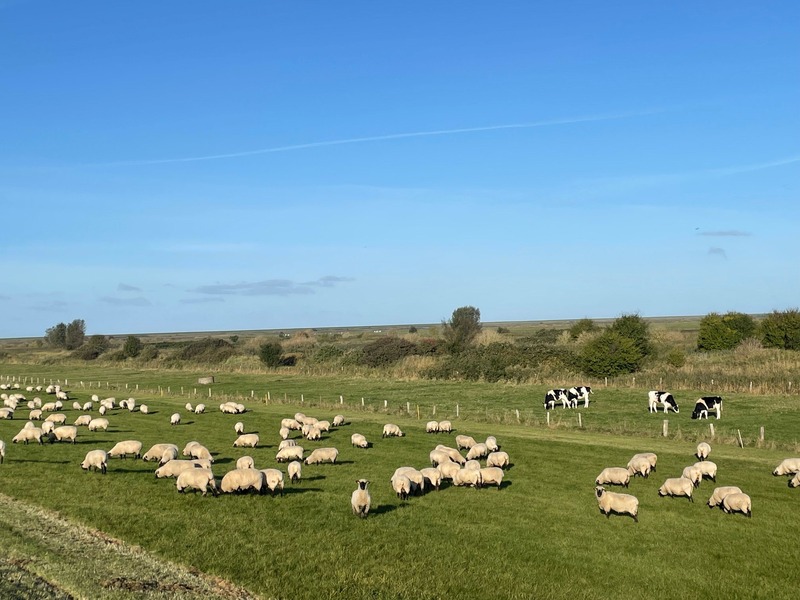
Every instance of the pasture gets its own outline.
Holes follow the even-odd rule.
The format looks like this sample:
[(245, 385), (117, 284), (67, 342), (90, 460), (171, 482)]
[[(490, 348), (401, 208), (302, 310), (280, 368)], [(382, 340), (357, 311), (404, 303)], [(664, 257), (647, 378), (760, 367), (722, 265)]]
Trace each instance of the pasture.
[[(94, 393), (148, 403), (152, 414), (110, 410), (108, 432), (90, 432), (80, 427), (77, 444), (14, 445), (9, 442), (27, 419), (23, 405), (13, 420), (0, 420), (0, 438), (8, 444), (6, 462), (0, 466), (0, 493), (145, 549), (151, 555), (228, 581), (264, 598), (576, 598), (623, 597), (788, 598), (796, 594), (797, 541), (800, 528), (796, 514), (800, 489), (791, 489), (770, 471), (785, 457), (799, 454), (800, 412), (794, 397), (726, 396), (723, 419), (699, 422), (689, 419), (696, 392), (676, 393), (682, 413), (670, 416), (670, 437), (659, 437), (664, 415), (647, 413), (646, 390), (595, 389), (589, 409), (580, 408), (584, 427), (577, 427), (575, 410), (554, 409), (550, 427), (545, 426), (542, 386), (493, 386), (485, 384), (219, 376), (214, 396), (241, 394), (248, 411), (243, 415), (222, 415), (214, 398), (162, 395), (157, 387), (194, 387), (195, 373), (102, 372), (82, 376), (129, 385), (128, 391), (71, 387), (71, 396), (84, 403)], [(340, 452), (337, 465), (304, 466), (302, 482), (287, 485), (284, 496), (178, 494), (174, 480), (154, 478), (155, 463), (110, 458), (107, 475), (83, 472), (78, 465), (89, 449), (109, 449), (118, 441), (137, 438), (147, 448), (154, 443), (199, 441), (212, 450), (217, 480), (244, 454), (254, 457), (257, 468), (286, 467), (275, 462), (280, 420), (297, 412), (329, 420), (340, 411), (348, 422), (316, 442), (298, 441), (306, 450), (334, 445)], [(454, 437), (461, 432), (481, 440), (493, 434), (512, 460), (501, 490), (449, 487), (400, 501), (388, 482), (396, 466), (428, 467), (428, 453), (438, 443), (455, 446)], [(60, 540), (55, 553), (23, 533), (35, 523), (17, 524), (18, 535), (0, 531), (2, 551), (63, 591), (78, 597), (128, 598), (131, 591), (110, 584), (109, 566), (100, 560), (90, 568), (69, 557), (73, 526), (51, 534)], [(636, 478), (625, 491), (640, 498), (639, 524), (627, 517), (599, 515), (593, 479), (606, 466), (624, 466), (632, 454), (645, 451), (659, 454), (658, 470), (647, 479)], [(704, 481), (695, 492), (695, 501), (658, 497), (658, 486), (693, 462), (696, 443), (707, 436), (709, 421), (718, 427), (710, 458), (719, 466), (717, 482)], [(716, 485), (738, 485), (753, 498), (753, 519), (706, 508), (705, 502)], [(371, 480), (372, 510), (365, 521), (352, 516), (349, 500), (359, 478)], [(262, 438), (258, 449), (233, 448), (235, 421)], [(450, 435), (423, 432), (435, 403), (438, 419), (452, 418), (456, 431)], [(385, 422), (398, 423), (406, 437), (381, 439)], [(366, 450), (350, 447), (350, 434), (362, 432), (373, 445)], [(182, 408), (186, 401), (206, 403), (207, 414), (191, 415)], [(35, 375), (80, 378), (80, 373), (42, 373), (38, 366)], [(63, 411), (70, 424), (78, 415), (69, 401)], [(177, 411), (184, 417), (180, 426), (170, 426), (168, 416)], [(757, 428), (764, 425), (767, 441), (757, 448)], [(182, 588), (158, 589), (151, 590), (171, 598)], [(735, 429), (741, 430), (746, 448), (734, 444)], [(263, 403), (264, 389), (271, 389), (274, 403)], [(252, 400), (246, 397), (248, 389), (259, 390)], [(140, 382), (140, 394), (129, 389)]]

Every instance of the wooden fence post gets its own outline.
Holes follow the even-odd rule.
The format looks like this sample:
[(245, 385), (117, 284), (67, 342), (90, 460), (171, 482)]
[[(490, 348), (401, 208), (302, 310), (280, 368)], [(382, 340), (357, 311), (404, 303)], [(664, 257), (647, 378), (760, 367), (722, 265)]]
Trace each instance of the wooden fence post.
[(516, 417), (518, 424), (520, 421), (520, 414), (518, 409), (516, 409)]
[(713, 423), (711, 423), (709, 424), (710, 428), (710, 435), (711, 439), (714, 439), (715, 435), (715, 427)]
[(764, 442), (765, 438), (765, 427), (763, 426), (760, 427), (759, 441), (762, 443)]
[(662, 426), (662, 436), (667, 438), (668, 434), (668, 425), (669, 421), (668, 420), (664, 420)]
[(548, 410), (546, 413), (546, 419), (547, 425), (549, 428), (550, 424), (550, 413)]
[(578, 413), (578, 422), (579, 428), (582, 428), (582, 418), (581, 413)]
[(744, 448), (744, 446), (741, 435), (739, 428), (737, 431), (739, 441), (741, 448)]
[(459, 406), (457, 403), (456, 408), (456, 416), (459, 417)]

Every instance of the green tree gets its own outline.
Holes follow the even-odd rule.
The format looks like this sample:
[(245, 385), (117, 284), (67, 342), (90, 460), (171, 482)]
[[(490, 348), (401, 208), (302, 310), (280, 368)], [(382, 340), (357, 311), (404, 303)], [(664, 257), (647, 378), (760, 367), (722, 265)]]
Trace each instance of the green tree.
[(371, 367), (376, 367), (387, 366), (407, 356), (412, 355), (417, 353), (417, 346), (412, 342), (399, 337), (389, 335), (382, 337), (364, 346), (362, 350), (361, 359), (362, 363)]
[(46, 329), (45, 340), (48, 345), (58, 348), (64, 348), (66, 344), (66, 334), (67, 326), (63, 322)]
[(651, 354), (653, 349), (650, 340), (649, 325), (639, 314), (624, 314), (613, 322), (609, 330), (633, 341), (642, 358), (646, 357)]
[(760, 332), (763, 345), (767, 347), (779, 348), (789, 350), (800, 350), (800, 310), (795, 308), (783, 311), (774, 311), (763, 319), (760, 325)]
[(92, 335), (83, 345), (74, 351), (72, 355), (83, 360), (93, 360), (97, 358), (108, 349), (108, 337), (101, 335)]
[(64, 347), (69, 350), (73, 350), (79, 347), (84, 343), (85, 337), (85, 321), (81, 319), (75, 319), (66, 326)]
[(475, 338), (481, 330), (480, 317), (480, 309), (470, 306), (466, 306), (455, 309), (453, 313), (451, 319), (442, 323), (442, 332), (445, 343), (445, 346), (450, 353), (455, 354), (462, 352), (471, 346)]
[(281, 365), (282, 355), (283, 350), (281, 344), (278, 342), (267, 342), (260, 345), (259, 350), (259, 357), (262, 362), (269, 367), (277, 367)]
[(571, 339), (576, 340), (583, 333), (596, 331), (598, 328), (592, 319), (586, 318), (582, 318), (574, 323), (570, 328), (569, 331)]
[(141, 340), (137, 336), (129, 335), (126, 339), (123, 348), (123, 355), (126, 357), (135, 357), (139, 356), (143, 349), (144, 345)]
[(613, 330), (607, 330), (588, 342), (583, 348), (579, 356), (579, 362), (582, 372), (589, 376), (595, 377), (614, 376), (638, 371), (643, 357), (635, 341)]
[(742, 340), (752, 336), (756, 329), (756, 324), (753, 318), (746, 314), (735, 312), (730, 312), (724, 315), (711, 312), (700, 321), (697, 346), (698, 350), (710, 351), (731, 349), (738, 345)]

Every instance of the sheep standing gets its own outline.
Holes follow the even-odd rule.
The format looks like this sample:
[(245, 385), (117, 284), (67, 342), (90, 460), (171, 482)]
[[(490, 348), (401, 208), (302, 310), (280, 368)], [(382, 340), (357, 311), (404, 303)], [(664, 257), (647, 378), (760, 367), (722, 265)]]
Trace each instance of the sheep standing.
[(465, 449), (469, 450), (477, 444), (477, 443), (473, 437), (465, 435), (458, 435), (455, 439), (458, 450)]
[(392, 487), (398, 498), (402, 500), (407, 500), (412, 491), (412, 482), (408, 476), (401, 474), (395, 474), (390, 481)]
[(437, 470), (441, 473), (442, 479), (448, 479), (452, 481), (457, 473), (461, 470), (461, 467), (456, 463), (450, 461), (441, 463), (437, 466)]
[(89, 431), (99, 431), (97, 430), (107, 431), (109, 425), (109, 421), (104, 418), (95, 418), (89, 423), (88, 428)]
[(652, 467), (650, 461), (643, 457), (635, 457), (630, 460), (627, 466), (628, 472), (631, 477), (638, 475), (645, 478), (649, 477)]
[(486, 467), (492, 467), (507, 468), (510, 463), (509, 455), (503, 451), (498, 451), (490, 453), (486, 460)]
[(476, 488), (481, 485), (481, 473), (479, 468), (479, 470), (463, 468), (457, 471), (454, 475), (452, 481), (454, 486), (471, 486)]
[(711, 447), (707, 442), (702, 442), (697, 445), (696, 454), (697, 458), (701, 461), (705, 460), (710, 455), (711, 451)]
[(800, 458), (786, 458), (773, 470), (773, 476), (780, 476), (799, 473), (800, 471)]
[(287, 447), (292, 447), (297, 446), (297, 442), (296, 441), (291, 439), (286, 439), (288, 440), (283, 440), (279, 443), (278, 448), (279, 451)]
[(748, 517), (752, 517), (752, 506), (751, 499), (747, 494), (741, 493), (733, 493), (727, 495), (723, 498), (722, 505), (723, 511), (728, 514), (736, 512), (740, 512)]
[(177, 477), (184, 471), (188, 469), (203, 469), (210, 470), (210, 464), (204, 464), (200, 461), (192, 460), (179, 460), (175, 459), (167, 462), (163, 465), (156, 469), (154, 473), (156, 478), (166, 478)]
[(355, 447), (362, 448), (368, 448), (369, 444), (365, 436), (359, 433), (355, 433), (351, 435), (351, 445)]
[(445, 452), (449, 456), (451, 461), (456, 463), (462, 466), (467, 460), (462, 456), (460, 452), (454, 448), (449, 447), (444, 445), (437, 445), (435, 450)]
[(239, 458), (236, 463), (236, 468), (239, 469), (254, 468), (254, 459), (250, 456), (246, 455)]
[(451, 421), (447, 420), (443, 421), (440, 421), (438, 425), (439, 429), (440, 432), (445, 433), (451, 433), (452, 431), (452, 425)]
[(12, 443), (23, 442), (26, 446), (29, 442), (34, 440), (41, 444), (43, 443), (41, 438), (43, 434), (42, 429), (34, 427), (23, 427), (23, 429), (16, 435), (12, 438)]
[(242, 422), (237, 422), (234, 426), (234, 430), (237, 435), (239, 435), (244, 434), (245, 430), (244, 425)]
[(207, 496), (207, 490), (210, 488), (214, 496), (218, 495), (218, 490), (214, 476), (211, 470), (195, 468), (182, 471), (177, 477), (176, 486), (178, 492), (183, 493), (185, 489), (189, 488), (195, 490), (200, 490), (203, 496)]
[(488, 436), (485, 442), (484, 442), (490, 452), (495, 452), (499, 450), (499, 446), (495, 437), (496, 436)]
[(149, 412), (149, 407), (145, 404), (141, 404), (140, 407), (140, 413), (143, 414), (148, 414)]
[(194, 414), (202, 414), (204, 413), (206, 408), (205, 404), (197, 404), (194, 410)]
[(622, 515), (628, 514), (633, 518), (635, 522), (638, 522), (638, 511), (639, 501), (635, 496), (606, 491), (602, 486), (597, 486), (595, 489), (599, 507), (601, 514), (605, 514), (608, 519), (611, 513)]
[(284, 479), (283, 474), (280, 470), (271, 468), (270, 468), (260, 470), (263, 474), (266, 487), (270, 492), (273, 497), (274, 497), (276, 491), (280, 491), (280, 495), (283, 496), (284, 490)]
[(227, 472), (221, 481), (220, 488), (223, 493), (244, 492), (251, 489), (257, 492), (261, 493), (264, 485), (264, 475), (261, 471), (253, 469), (237, 469)]
[(345, 417), (342, 415), (337, 415), (333, 417), (332, 426), (335, 427), (339, 427), (344, 425), (345, 423)]
[(181, 417), (180, 413), (173, 413), (170, 418), (170, 425), (179, 425), (181, 421)]
[(701, 473), (701, 477), (711, 479), (712, 481), (716, 481), (717, 465), (711, 461), (704, 460), (696, 463), (693, 466), (699, 469)]
[(287, 468), (287, 472), (289, 479), (290, 483), (294, 483), (299, 482), (301, 478), (302, 468), (302, 463), (299, 461), (293, 461), (288, 464)]
[(436, 468), (427, 467), (420, 470), (420, 472), (423, 476), (427, 487), (436, 489), (437, 491), (440, 489), (442, 478), (441, 472)]
[(703, 477), (703, 473), (701, 469), (695, 465), (691, 465), (684, 468), (681, 477), (688, 479), (693, 483), (694, 487), (698, 487)]
[(84, 460), (81, 464), (81, 468), (89, 472), (93, 466), (97, 472), (98, 469), (102, 474), (106, 474), (107, 470), (107, 453), (103, 450), (92, 450), (87, 453)]
[(618, 485), (628, 487), (630, 476), (628, 469), (619, 467), (607, 467), (597, 477), (595, 482), (597, 486), (601, 486), (609, 484)]
[(426, 433), (438, 433), (439, 431), (439, 423), (436, 421), (429, 421), (426, 425)]
[(717, 506), (721, 506), (724, 497), (733, 493), (741, 493), (741, 488), (734, 486), (724, 486), (715, 488), (707, 503), (709, 508), (713, 508)]
[(695, 487), (692, 481), (683, 477), (678, 478), (670, 478), (665, 481), (658, 491), (659, 496), (667, 496), (678, 497), (683, 496), (687, 497), (690, 502), (694, 502), (692, 495)]
[(77, 435), (77, 426), (69, 426), (65, 425), (54, 429), (51, 443), (54, 439), (58, 441), (71, 441), (72, 444), (75, 444), (76, 439)]
[(651, 472), (656, 471), (656, 467), (658, 458), (656, 454), (651, 452), (646, 452), (644, 453), (639, 453), (634, 455), (631, 460), (643, 458), (649, 461), (651, 468)]
[(370, 482), (364, 479), (359, 479), (357, 482), (357, 489), (351, 494), (351, 506), (354, 514), (362, 518), (366, 518), (370, 509), (371, 503), (371, 497), (367, 488)]
[(489, 455), (489, 449), (485, 443), (477, 443), (471, 447), (468, 451), (466, 458), (468, 460), (479, 459)]
[(6, 444), (3, 440), (0, 440), (0, 464), (3, 464), (5, 458)]
[(77, 417), (73, 424), (73, 425), (78, 426), (88, 426), (92, 419), (92, 415), (79, 415), (81, 416)]
[(405, 435), (400, 428), (395, 424), (389, 423), (384, 425), (382, 435), (382, 437), (402, 437)]
[(256, 434), (243, 434), (238, 437), (234, 442), (232, 447), (248, 447), (257, 448), (259, 441), (259, 436)]
[(137, 459), (141, 457), (142, 442), (135, 440), (125, 440), (117, 443), (108, 453), (108, 457), (113, 457), (118, 456), (124, 459), (129, 454), (133, 455), (133, 457)]
[(481, 484), (481, 488), (490, 485), (496, 485), (499, 491), (501, 488), (504, 472), (501, 468), (497, 467), (480, 468)]
[(142, 460), (146, 462), (151, 461), (159, 460), (163, 455), (165, 451), (171, 448), (174, 448), (177, 457), (178, 448), (176, 445), (167, 443), (159, 443), (155, 444), (143, 455)]
[(276, 462), (286, 462), (294, 460), (303, 460), (303, 454), (304, 450), (302, 446), (291, 446), (280, 449), (276, 455)]
[(335, 448), (319, 448), (312, 451), (310, 455), (305, 460), (306, 465), (319, 464), (325, 462), (335, 463), (338, 456), (338, 450)]

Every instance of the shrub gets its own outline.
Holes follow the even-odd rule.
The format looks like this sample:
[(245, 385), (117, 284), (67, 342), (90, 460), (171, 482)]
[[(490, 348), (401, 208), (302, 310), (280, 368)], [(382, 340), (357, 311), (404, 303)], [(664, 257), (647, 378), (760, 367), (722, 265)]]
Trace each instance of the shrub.
[(319, 363), (335, 361), (344, 355), (344, 351), (336, 346), (330, 344), (326, 344), (320, 346), (313, 351), (311, 358), (314, 362), (319, 362)]
[(760, 325), (761, 340), (764, 346), (789, 350), (800, 350), (800, 310), (796, 309), (791, 309), (784, 311), (774, 311), (763, 319)]
[(417, 346), (413, 342), (394, 336), (386, 336), (372, 342), (363, 347), (361, 359), (363, 364), (372, 367), (388, 366), (407, 356), (416, 354), (417, 350)]
[(136, 357), (142, 352), (143, 344), (139, 338), (130, 334), (126, 339), (122, 351), (124, 357)]
[(154, 360), (159, 357), (159, 351), (157, 347), (153, 345), (148, 345), (144, 347), (139, 355), (140, 359), (145, 361)]
[(595, 377), (612, 376), (634, 372), (639, 369), (643, 357), (635, 341), (613, 330), (608, 330), (587, 343), (582, 350), (579, 357), (579, 364), (582, 372), (589, 376)]
[(609, 330), (633, 341), (642, 358), (651, 354), (653, 350), (650, 340), (649, 325), (639, 314), (624, 314), (613, 322)]
[(712, 351), (717, 350), (726, 350), (734, 348), (743, 340), (752, 336), (756, 329), (755, 321), (748, 315), (736, 312), (730, 312), (724, 315), (712, 312), (705, 316), (700, 322), (697, 345), (698, 350)]
[(233, 346), (228, 342), (224, 340), (216, 338), (207, 338), (189, 343), (177, 351), (174, 358), (179, 360), (196, 362), (201, 363), (214, 363), (223, 362), (235, 353)]
[(102, 335), (93, 335), (79, 348), (72, 353), (72, 356), (84, 360), (95, 360), (108, 349), (108, 339)]
[(277, 367), (281, 365), (283, 349), (279, 342), (267, 342), (260, 345), (258, 354), (262, 363), (269, 367)]
[(450, 320), (442, 323), (442, 332), (446, 347), (449, 352), (455, 354), (462, 352), (471, 346), (477, 334), (481, 331), (480, 316), (480, 310), (471, 306), (459, 307), (454, 311)]
[(669, 366), (676, 368), (680, 368), (684, 366), (686, 362), (686, 355), (682, 350), (677, 348), (673, 348), (667, 353), (666, 357), (666, 361)]
[(510, 333), (510, 329), (507, 328), (502, 326), (499, 326), (496, 331), (497, 331), (498, 334), (508, 334)]
[(598, 328), (594, 321), (588, 318), (584, 318), (575, 322), (569, 329), (569, 333), (572, 340), (577, 340), (583, 333), (596, 331)]
[(408, 333), (413, 334), (417, 333), (418, 331), (417, 327), (412, 325), (412, 326), (409, 327), (408, 332)]

